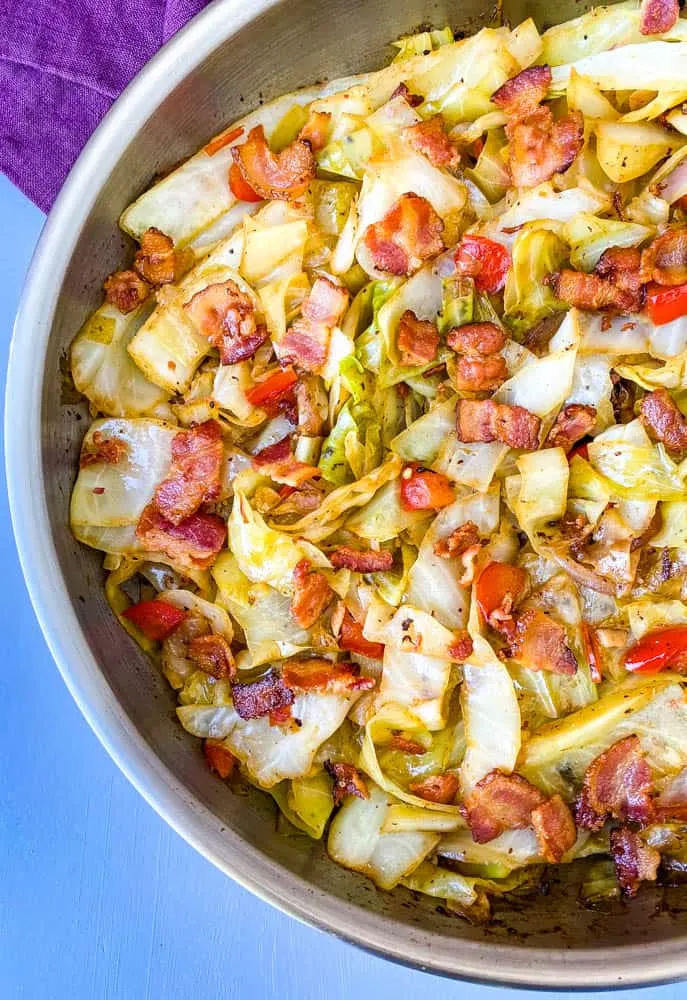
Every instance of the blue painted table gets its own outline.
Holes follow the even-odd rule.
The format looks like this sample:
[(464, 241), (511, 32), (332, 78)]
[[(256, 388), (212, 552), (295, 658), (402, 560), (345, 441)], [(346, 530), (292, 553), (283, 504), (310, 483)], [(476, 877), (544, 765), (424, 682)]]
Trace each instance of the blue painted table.
[[(486, 1000), (498, 990), (449, 982), (386, 963), (292, 921), (249, 895), (209, 865), (162, 822), (119, 773), (81, 717), (66, 690), (46, 648), (27, 597), (14, 548), (3, 484), (0, 506), (0, 551), (2, 570), (0, 632), (0, 1000), (194, 1000), (200, 998), (307, 1000), (341, 1000), (423, 996), (423, 1000)], [(42, 215), (0, 176), (0, 326), (3, 380), (12, 321), (23, 277), (43, 221)], [(625, 997), (687, 998), (687, 984), (625, 993)], [(512, 991), (510, 997), (525, 997), (525, 991)]]

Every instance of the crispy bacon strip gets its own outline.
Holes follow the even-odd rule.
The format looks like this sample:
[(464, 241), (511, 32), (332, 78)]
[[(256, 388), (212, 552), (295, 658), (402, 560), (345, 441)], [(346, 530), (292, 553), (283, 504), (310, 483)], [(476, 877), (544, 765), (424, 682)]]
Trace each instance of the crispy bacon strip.
[(637, 833), (628, 827), (624, 826), (611, 831), (610, 838), (610, 852), (614, 860), (619, 883), (624, 894), (630, 897), (636, 895), (641, 881), (655, 881), (661, 858), (660, 853), (655, 849), (646, 845)]
[(156, 489), (152, 502), (161, 515), (173, 524), (178, 525), (198, 510), (201, 504), (216, 501), (220, 495), (220, 476), (224, 450), (221, 429), (216, 421), (210, 420), (191, 429), (177, 432), (172, 442), (172, 461), (167, 477)]
[(189, 658), (197, 665), (199, 669), (219, 679), (226, 677), (233, 679), (236, 675), (236, 667), (230, 646), (224, 636), (217, 634), (207, 634), (192, 638), (189, 642), (187, 648)]
[(641, 272), (641, 252), (636, 248), (611, 247), (600, 256), (595, 268), (595, 273), (603, 279), (610, 281), (618, 291), (624, 293), (632, 304), (627, 311), (634, 312), (640, 311), (644, 306), (646, 294)]
[(474, 322), (450, 330), (447, 336), (447, 343), (449, 347), (458, 353), (470, 355), (481, 355), (485, 356), (497, 354), (502, 349), (506, 342), (506, 336), (502, 329), (493, 322)]
[(570, 167), (581, 150), (584, 142), (583, 120), (581, 112), (573, 111), (555, 123), (549, 107), (540, 107), (526, 119), (515, 124), (510, 130), (509, 163), (513, 184), (518, 188), (531, 188), (543, 183), (558, 173), (562, 173)]
[(163, 552), (181, 566), (206, 569), (212, 564), (225, 542), (227, 530), (224, 520), (220, 516), (200, 512), (193, 514), (176, 526), (160, 514), (153, 503), (149, 503), (142, 513), (136, 529), (136, 535), (149, 552)]
[(667, 389), (660, 388), (645, 395), (640, 404), (640, 410), (643, 423), (654, 438), (665, 444), (667, 448), (674, 456), (681, 458), (687, 450), (687, 421), (671, 397)]
[(375, 678), (366, 676), (360, 676), (360, 668), (356, 663), (335, 663), (323, 658), (295, 659), (286, 662), (282, 669), (282, 678), (287, 687), (293, 690), (315, 691), (347, 695), (352, 692), (369, 690), (375, 686)]
[(400, 354), (401, 364), (409, 366), (425, 365), (433, 361), (436, 356), (439, 344), (439, 335), (435, 324), (430, 321), (420, 320), (412, 310), (406, 310), (400, 318), (397, 339), (397, 344)]
[(117, 464), (128, 454), (128, 446), (125, 441), (119, 438), (104, 438), (102, 431), (96, 431), (92, 434), (90, 442), (84, 442), (81, 452), (79, 466), (85, 468), (94, 464)]
[(356, 550), (347, 546), (341, 545), (329, 555), (330, 561), (335, 568), (346, 568), (363, 573), (370, 573), (390, 570), (393, 566), (393, 555), (390, 551)]
[(545, 440), (544, 446), (549, 448), (560, 447), (569, 452), (577, 442), (588, 434), (592, 429), (596, 421), (597, 410), (593, 405), (573, 403), (565, 406), (559, 413)]
[(636, 295), (626, 289), (617, 286), (611, 281), (593, 273), (588, 274), (567, 269), (547, 275), (544, 280), (552, 289), (556, 297), (567, 304), (585, 311), (610, 311), (628, 314), (638, 311), (641, 307)]
[(296, 566), (293, 574), (294, 584), (294, 594), (291, 604), (291, 612), (296, 621), (302, 628), (307, 629), (313, 625), (334, 597), (334, 593), (331, 589), (325, 576), (321, 573), (314, 571), (308, 560), (302, 559)]
[(157, 286), (174, 282), (179, 276), (179, 260), (174, 248), (173, 240), (159, 229), (152, 227), (144, 232), (141, 238), (140, 247), (134, 258), (134, 267), (143, 279), (152, 285)]
[(505, 831), (511, 829), (523, 829), (530, 825), (532, 812), (546, 801), (541, 791), (517, 774), (506, 774), (499, 770), (493, 770), (478, 782), (465, 800), (462, 812), (471, 830), (473, 839), (476, 843), (487, 843)]
[(459, 780), (452, 772), (428, 777), (420, 781), (411, 783), (409, 787), (410, 792), (430, 802), (449, 804), (453, 802), (459, 790)]
[(440, 253), (444, 248), (442, 236), (444, 227), (442, 221), (428, 200), (414, 193), (408, 193), (401, 196), (380, 221), (369, 225), (363, 234), (362, 241), (375, 267), (379, 271), (401, 276), (409, 276), (419, 269), (424, 261)]
[(315, 175), (315, 162), (310, 142), (300, 137), (276, 155), (269, 148), (262, 125), (256, 125), (249, 133), (246, 140), (243, 144), (232, 147), (232, 156), (247, 184), (264, 199), (292, 200), (302, 195)]
[(671, 228), (661, 235), (655, 238), (652, 242), (641, 254), (641, 279), (646, 282), (653, 281), (661, 285), (678, 285), (687, 282), (687, 226), (679, 225)]
[(645, 35), (661, 34), (669, 31), (677, 22), (679, 15), (679, 7), (678, 0), (642, 0), (640, 11), (640, 32)]
[(457, 417), (456, 430), (458, 439), (465, 442), (489, 442), (500, 441), (514, 448), (533, 450), (538, 447), (541, 419), (523, 407), (497, 403), (490, 399), (484, 400), (476, 400), (460, 399), (457, 404)]
[(546, 613), (531, 608), (516, 617), (514, 630), (509, 635), (511, 658), (526, 668), (535, 671), (547, 670), (553, 673), (571, 676), (577, 672), (577, 662), (573, 653), (567, 644), (565, 629)]
[(466, 356), (459, 358), (456, 369), (456, 386), (458, 390), (468, 392), (492, 391), (499, 387), (508, 377), (508, 371), (505, 359), (498, 354), (493, 356), (481, 358)]
[(436, 542), (434, 546), (434, 552), (442, 558), (451, 558), (460, 556), (472, 547), (480, 544), (480, 534), (477, 526), (473, 521), (469, 520), (453, 530), (450, 535)]
[(144, 302), (149, 296), (151, 289), (149, 284), (141, 278), (135, 270), (125, 270), (114, 272), (108, 276), (104, 283), (105, 298), (108, 304), (112, 305), (124, 314), (131, 312)]
[(279, 356), (282, 363), (291, 363), (301, 370), (316, 373), (323, 367), (326, 361), (331, 330), (336, 326), (348, 307), (349, 295), (344, 287), (325, 277), (319, 276), (315, 281), (311, 290), (301, 307), (301, 318), (290, 327), (278, 347)]
[(536, 834), (540, 852), (543, 858), (550, 863), (559, 863), (563, 857), (575, 844), (577, 836), (574, 820), (571, 811), (560, 795), (556, 794), (541, 805), (534, 809), (531, 814), (531, 822)]
[(323, 765), (334, 781), (333, 794), (334, 805), (339, 806), (348, 794), (363, 799), (369, 799), (369, 792), (365, 780), (355, 766), (348, 763), (326, 760)]
[(252, 459), (253, 466), (260, 472), (270, 477), (273, 481), (297, 487), (306, 481), (320, 475), (320, 470), (316, 467), (310, 466), (296, 459), (291, 450), (291, 442), (289, 437), (285, 437), (280, 442), (263, 449), (255, 454)]
[(203, 743), (203, 752), (209, 768), (216, 773), (223, 779), (230, 778), (238, 762), (237, 758), (218, 740), (206, 739)]
[(223, 282), (212, 284), (196, 293), (183, 307), (201, 335), (206, 337), (211, 345), (219, 350), (222, 364), (233, 364), (252, 357), (268, 336), (266, 326), (257, 323), (254, 303), (250, 296), (240, 290), (238, 286), (231, 278)]
[(256, 681), (246, 684), (234, 682), (232, 686), (232, 696), (234, 707), (238, 715), (245, 720), (263, 717), (293, 704), (295, 697), (293, 691), (285, 685), (281, 677), (271, 670), (268, 674)]
[(526, 118), (536, 111), (542, 101), (546, 98), (552, 79), (551, 68), (547, 65), (528, 67), (508, 80), (492, 94), (491, 101), (507, 113), (510, 119), (521, 120)]
[(327, 112), (323, 112), (315, 111), (310, 113), (310, 116), (298, 135), (298, 140), (308, 144), (313, 152), (317, 152), (325, 146), (327, 142), (331, 120), (331, 114)]
[(459, 165), (461, 157), (457, 149), (447, 134), (444, 120), (441, 114), (437, 114), (428, 119), (407, 127), (403, 129), (403, 136), (410, 146), (418, 152), (426, 156), (435, 167), (454, 169)]
[(576, 806), (576, 821), (578, 826), (595, 831), (600, 829), (609, 816), (624, 822), (648, 823), (653, 815), (653, 804), (650, 796), (651, 784), (651, 771), (643, 756), (639, 739), (636, 735), (631, 735), (615, 743), (606, 751), (594, 759), (587, 769), (584, 778), (583, 787)]

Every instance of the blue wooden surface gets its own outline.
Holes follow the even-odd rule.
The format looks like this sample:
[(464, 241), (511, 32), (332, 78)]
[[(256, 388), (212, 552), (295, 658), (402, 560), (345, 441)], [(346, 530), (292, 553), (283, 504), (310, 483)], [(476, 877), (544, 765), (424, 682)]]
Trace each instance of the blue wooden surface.
[[(489, 1000), (498, 990), (449, 982), (386, 963), (294, 922), (249, 895), (210, 866), (162, 822), (119, 773), (73, 705), (46, 648), (25, 592), (11, 533), (3, 480), (0, 502), (0, 677), (0, 998), (38, 1000), (182, 1000), (229, 998), (296, 1000), (365, 1000), (422, 995), (423, 1000)], [(23, 277), (42, 224), (42, 215), (0, 176), (0, 327), (3, 384), (12, 320)], [(687, 984), (625, 993), (626, 998), (687, 999)], [(526, 991), (512, 991), (510, 997), (526, 997)]]

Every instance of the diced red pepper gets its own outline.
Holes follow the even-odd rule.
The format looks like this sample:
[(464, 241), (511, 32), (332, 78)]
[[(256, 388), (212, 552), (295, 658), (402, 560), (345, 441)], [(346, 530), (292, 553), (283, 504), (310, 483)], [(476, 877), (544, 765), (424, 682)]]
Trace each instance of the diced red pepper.
[[(477, 580), (475, 594), (479, 608), (484, 618), (488, 621), (493, 613), (499, 610), (510, 610), (524, 595), (527, 588), (528, 578), (527, 572), (520, 567), (507, 563), (491, 562), (483, 570)], [(505, 608), (508, 603), (511, 608)]]
[(259, 383), (247, 390), (246, 397), (252, 405), (267, 409), (274, 408), (279, 401), (293, 388), (297, 381), (297, 375), (290, 367), (276, 372), (264, 381)]
[(567, 455), (568, 461), (570, 464), (574, 457), (578, 456), (582, 458), (586, 461), (589, 461), (588, 442), (584, 442), (574, 447)]
[(590, 670), (591, 678), (594, 683), (600, 683), (602, 680), (601, 666), (602, 660), (601, 647), (595, 629), (591, 628), (586, 622), (582, 622), (581, 627), (583, 643), (587, 660)]
[(384, 644), (369, 641), (363, 637), (363, 626), (353, 618), (350, 612), (346, 611), (342, 622), (338, 641), (341, 649), (374, 659), (382, 659), (384, 654)]
[(215, 771), (221, 778), (225, 779), (231, 776), (238, 759), (225, 747), (221, 743), (210, 739), (205, 739), (203, 746), (203, 751), (205, 758), (210, 770)]
[(478, 291), (494, 293), (503, 289), (507, 275), (512, 263), (509, 252), (502, 244), (481, 236), (465, 235), (457, 246), (454, 259), (458, 270), (468, 276), (472, 276)]
[(687, 284), (672, 286), (664, 286), (652, 283), (647, 288), (646, 306), (649, 317), (654, 325), (662, 325), (687, 314)]
[(168, 637), (181, 623), (186, 617), (187, 611), (160, 600), (141, 601), (131, 606), (123, 612), (123, 617), (130, 621), (149, 639), (155, 641), (161, 641)]
[(456, 497), (447, 477), (417, 464), (404, 466), (401, 476), (401, 505), (406, 511), (425, 510), (437, 510), (447, 506), (454, 502)]
[(218, 152), (243, 134), (244, 130), (242, 127), (236, 127), (227, 133), (213, 138), (204, 148), (204, 152), (209, 156), (213, 156)]
[(648, 633), (641, 640), (628, 650), (625, 656), (625, 666), (628, 671), (645, 674), (652, 674), (667, 668), (682, 669), (687, 668), (687, 625), (673, 626)]
[(263, 200), (261, 196), (245, 181), (237, 164), (233, 163), (230, 168), (229, 173), (229, 185), (232, 193), (239, 201), (248, 202), (258, 202)]

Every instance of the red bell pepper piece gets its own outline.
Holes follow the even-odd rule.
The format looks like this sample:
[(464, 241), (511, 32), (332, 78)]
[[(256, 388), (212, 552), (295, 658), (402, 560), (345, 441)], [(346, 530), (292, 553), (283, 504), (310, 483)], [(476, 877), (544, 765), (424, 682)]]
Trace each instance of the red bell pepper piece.
[(218, 152), (243, 134), (244, 130), (242, 127), (236, 127), (226, 134), (215, 137), (204, 147), (204, 152), (209, 156), (213, 156)]
[(404, 466), (401, 476), (401, 505), (405, 511), (426, 510), (436, 510), (447, 506), (454, 502), (456, 498), (453, 490), (447, 477), (417, 464)]
[(664, 286), (652, 283), (647, 288), (646, 306), (649, 317), (654, 325), (661, 325), (666, 324), (677, 318), (687, 314), (687, 284), (672, 286)]
[(354, 652), (367, 657), (377, 659), (382, 659), (384, 654), (384, 644), (369, 641), (363, 637), (363, 626), (355, 620), (348, 610), (346, 610), (341, 626), (338, 643), (340, 648), (347, 651)]
[(209, 768), (218, 774), (221, 778), (225, 779), (231, 776), (238, 759), (225, 747), (221, 743), (210, 739), (206, 739), (203, 744), (203, 752)]
[(625, 666), (628, 671), (645, 674), (650, 674), (658, 672), (669, 667), (680, 669), (687, 668), (687, 625), (669, 627), (650, 632), (629, 649), (625, 656)]
[(229, 185), (233, 195), (240, 201), (247, 202), (258, 202), (263, 200), (261, 196), (245, 181), (237, 164), (233, 163), (230, 168), (229, 173)]
[(488, 621), (493, 613), (498, 610), (510, 610), (524, 595), (527, 588), (528, 580), (527, 572), (520, 567), (506, 563), (496, 562), (491, 562), (485, 568), (477, 579), (475, 595), (479, 608), (484, 618)]
[(567, 455), (568, 462), (571, 463), (574, 457), (578, 456), (589, 462), (588, 441), (575, 446)]
[(503, 289), (507, 275), (512, 263), (508, 250), (499, 243), (484, 237), (473, 235), (465, 235), (457, 246), (454, 257), (458, 271), (467, 276), (472, 276), (478, 291), (494, 293)]
[(123, 616), (139, 629), (149, 640), (161, 641), (168, 637), (181, 623), (187, 617), (187, 612), (161, 600), (141, 601), (131, 606), (123, 612)]
[(256, 406), (268, 409), (275, 406), (293, 387), (297, 381), (297, 375), (290, 367), (276, 372), (264, 381), (257, 384), (246, 391), (246, 397), (250, 403)]

